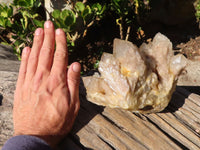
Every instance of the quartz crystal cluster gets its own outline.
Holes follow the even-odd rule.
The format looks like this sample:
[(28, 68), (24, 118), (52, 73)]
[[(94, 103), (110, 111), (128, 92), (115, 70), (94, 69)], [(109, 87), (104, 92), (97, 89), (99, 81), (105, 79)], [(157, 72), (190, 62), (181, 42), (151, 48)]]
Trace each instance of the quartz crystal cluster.
[(92, 102), (99, 105), (108, 106), (114, 108), (121, 108), (129, 110), (134, 112), (147, 113), (158, 112), (163, 110), (168, 104), (171, 98), (172, 94), (175, 89), (177, 77), (186, 65), (186, 59), (182, 54), (173, 55), (172, 44), (168, 38), (160, 33), (157, 33), (154, 38), (153, 41), (147, 44), (143, 43), (139, 48), (135, 45), (130, 42), (118, 39), (114, 39), (114, 47), (113, 54), (103, 53), (103, 54), (99, 63), (99, 73), (96, 73), (92, 76), (83, 77), (83, 81), (87, 92), (87, 99)]

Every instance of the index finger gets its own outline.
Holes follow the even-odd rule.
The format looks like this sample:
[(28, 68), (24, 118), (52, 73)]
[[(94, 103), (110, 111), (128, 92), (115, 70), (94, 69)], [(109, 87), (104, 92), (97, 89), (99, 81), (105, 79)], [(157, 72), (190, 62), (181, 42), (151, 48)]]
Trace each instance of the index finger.
[(61, 29), (57, 29), (56, 32), (56, 50), (54, 56), (53, 65), (51, 71), (51, 73), (59, 75), (62, 75), (64, 70), (65, 73), (66, 72), (68, 63), (68, 58), (67, 45), (66, 36), (63, 30)]

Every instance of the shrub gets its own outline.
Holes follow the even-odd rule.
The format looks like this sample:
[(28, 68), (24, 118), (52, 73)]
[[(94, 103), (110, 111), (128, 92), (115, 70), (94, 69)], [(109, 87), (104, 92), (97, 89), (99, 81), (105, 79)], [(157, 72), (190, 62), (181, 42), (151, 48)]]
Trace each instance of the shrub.
[[(33, 38), (33, 34), (34, 30), (38, 27), (42, 27), (44, 21), (42, 20), (42, 16), (38, 14), (38, 9), (41, 5), (41, 2), (38, 0), (14, 0), (13, 3), (8, 6), (5, 5), (7, 4), (1, 4), (0, 7), (1, 16), (0, 19), (0, 32), (2, 36), (1, 37), (2, 42), (0, 43), (11, 45), (14, 49), (15, 52), (18, 56), (20, 59), (20, 55), (22, 48), (26, 45), (31, 46), (32, 44)], [(6, 38), (9, 37), (9, 39)]]
[[(101, 0), (87, 0), (86, 4), (80, 1), (76, 1), (71, 5), (72, 7), (70, 10), (66, 9), (61, 11), (59, 10), (55, 10), (49, 14), (51, 19), (54, 23), (56, 28), (62, 28), (66, 33), (68, 45), (68, 50), (73, 54), (75, 44), (78, 39), (84, 39), (86, 35), (89, 28), (94, 25), (108, 14), (113, 17), (117, 26), (119, 26), (119, 34), (122, 39), (128, 40), (131, 29), (135, 28), (136, 32), (142, 29), (139, 25), (143, 17), (149, 9), (149, 0)], [(36, 28), (43, 27), (44, 21), (46, 20), (45, 15), (47, 11), (44, 6), (43, 0), (14, 0), (13, 3), (8, 6), (4, 4), (0, 4), (0, 42), (3, 44), (7, 44), (11, 45), (14, 49), (14, 51), (19, 58), (20, 59), (22, 49), (26, 46), (32, 46), (33, 38), (33, 34)], [(98, 63), (96, 63), (95, 68), (98, 68)], [(41, 14), (41, 9), (44, 10)]]
[(135, 27), (136, 28), (140, 29), (139, 25), (141, 22), (144, 16), (146, 16), (147, 13), (150, 9), (149, 4), (149, 0), (111, 0), (110, 6), (110, 10), (116, 14), (116, 22), (119, 27), (120, 34), (120, 38), (126, 40), (128, 40), (131, 28)]
[(196, 11), (195, 15), (198, 22), (200, 21), (200, 0), (197, 0), (195, 4), (195, 9)]
[[(31, 46), (33, 39), (33, 34), (36, 28), (43, 26), (45, 19), (39, 12), (39, 8), (43, 5), (42, 0), (14, 0), (13, 3), (8, 6), (5, 4), (0, 4), (0, 33), (4, 36), (0, 36), (2, 44), (8, 44), (13, 47), (15, 52), (20, 60), (20, 55), (22, 50), (26, 45)], [(100, 3), (95, 3), (90, 6), (81, 2), (77, 2), (71, 10), (66, 9), (62, 11), (58, 10), (54, 10), (50, 15), (51, 19), (54, 23), (56, 28), (62, 28), (66, 33), (68, 41), (68, 46), (71, 51), (74, 44), (77, 39), (84, 36), (86, 33), (88, 28), (102, 17), (103, 13), (106, 7), (99, 4)]]

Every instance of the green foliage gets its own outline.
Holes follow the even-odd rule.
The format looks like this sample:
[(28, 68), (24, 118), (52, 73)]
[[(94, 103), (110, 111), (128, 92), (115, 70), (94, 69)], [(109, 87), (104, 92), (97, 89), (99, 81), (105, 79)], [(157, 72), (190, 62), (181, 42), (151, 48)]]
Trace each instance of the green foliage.
[(121, 39), (123, 39), (128, 40), (130, 31), (133, 26), (140, 22), (142, 15), (143, 15), (150, 9), (149, 6), (149, 0), (111, 0), (110, 6), (110, 10), (116, 14), (116, 22), (120, 29), (120, 35)]
[[(88, 28), (104, 17), (104, 13), (108, 12), (112, 13), (115, 18), (117, 25), (119, 25), (121, 39), (125, 39), (128, 40), (128, 37), (131, 27), (139, 20), (141, 11), (147, 9), (148, 4), (150, 0), (112, 0), (99, 3), (97, 2), (85, 3), (78, 1), (72, 5), (74, 7), (70, 10), (66, 9), (61, 11), (59, 10), (54, 10), (50, 15), (51, 20), (54, 22), (56, 28), (62, 28), (66, 32), (69, 50), (73, 53), (73, 48), (77, 39), (82, 38), (86, 35)], [(0, 5), (0, 33), (8, 33), (13, 36), (9, 40), (4, 36), (0, 36), (2, 42), (11, 44), (15, 50), (16, 54), (20, 57), (21, 50), (26, 45), (31, 46), (33, 39), (33, 34), (36, 28), (43, 26), (45, 20), (39, 12), (39, 8), (42, 4), (42, 0), (14, 0), (13, 3), (8, 6), (4, 4)]]
[(200, 21), (200, 0), (198, 0), (196, 3), (195, 7), (196, 11), (195, 15), (198, 22)]
[(75, 41), (80, 38), (85, 36), (88, 28), (102, 18), (105, 10), (105, 5), (103, 6), (98, 3), (96, 3), (90, 6), (81, 2), (76, 2), (73, 9), (69, 10), (66, 9), (62, 11), (58, 10), (54, 10), (52, 13), (52, 20), (57, 28), (61, 28), (66, 32), (68, 41), (68, 45), (69, 51), (73, 51), (72, 49), (75, 44)]
[(94, 69), (97, 69), (99, 67), (99, 63), (100, 61), (98, 59), (94, 65)]
[(20, 55), (22, 48), (26, 45), (31, 46), (32, 44), (33, 38), (33, 34), (34, 30), (38, 27), (42, 27), (43, 25), (42, 17), (37, 13), (38, 9), (41, 5), (41, 1), (39, 0), (14, 0), (13, 3), (8, 6), (4, 4), (0, 4), (0, 10), (1, 14), (0, 21), (0, 33), (8, 33), (13, 36), (8, 41), (7, 38), (2, 36), (0, 37), (4, 44), (6, 43), (11, 45), (14, 48), (15, 52), (18, 56), (20, 59)]
[(65, 10), (61, 11), (57, 10), (54, 10), (52, 14), (52, 16), (53, 16), (56, 27), (57, 28), (65, 28), (63, 29), (67, 32), (70, 32), (72, 30), (71, 27), (72, 26), (76, 23), (76, 17), (74, 12), (70, 10)]
[(10, 5), (9, 7), (5, 5), (0, 5), (0, 26), (4, 27), (2, 28), (11, 27), (11, 22), (10, 18), (13, 14), (13, 9)]
[[(0, 33), (8, 33), (13, 36), (8, 40), (6, 36), (0, 36), (1, 43), (5, 43), (10, 44), (14, 49), (16, 54), (20, 57), (21, 52), (24, 47), (28, 45), (28, 47), (32, 45), (33, 38), (33, 34), (36, 28), (43, 26), (45, 20), (39, 12), (39, 8), (42, 4), (42, 0), (14, 0), (13, 3), (8, 6), (4, 4), (0, 5)], [(66, 9), (61, 11), (59, 10), (54, 10), (50, 15), (51, 19), (54, 23), (56, 28), (62, 28), (66, 32), (69, 51), (73, 52), (73, 46), (75, 46), (75, 41), (79, 38), (84, 37), (87, 32), (87, 29), (102, 17), (105, 9), (105, 6), (100, 5), (99, 3), (95, 3), (90, 6), (81, 2), (76, 2), (74, 6), (70, 11)], [(13, 12), (15, 8), (15, 13)]]
[(30, 8), (28, 9), (34, 8), (38, 8), (41, 4), (42, 3), (38, 0), (14, 0), (13, 3), (14, 6), (22, 7), (23, 8)]

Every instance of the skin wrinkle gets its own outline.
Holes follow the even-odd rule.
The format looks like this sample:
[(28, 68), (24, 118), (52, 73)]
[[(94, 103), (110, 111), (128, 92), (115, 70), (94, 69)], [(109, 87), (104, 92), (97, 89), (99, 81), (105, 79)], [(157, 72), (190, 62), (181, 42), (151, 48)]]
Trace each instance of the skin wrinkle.
[(39, 90), (39, 85), (40, 87), (43, 77), (43, 72), (38, 72), (40, 73), (36, 73), (36, 75), (33, 81), (33, 91), (36, 92)]
[(45, 66), (41, 66), (39, 67), (44, 67), (46, 70), (46, 68), (49, 69), (50, 71), (51, 67), (52, 61), (51, 59), (49, 60), (50, 59), (48, 58), (52, 58), (54, 54), (54, 52), (53, 48), (49, 47), (46, 47), (42, 46), (40, 55), (42, 56), (40, 57), (44, 57), (48, 59), (47, 61), (46, 59), (45, 62), (48, 61), (46, 62), (50, 62), (46, 64), (48, 64), (47, 67)]
[(31, 51), (30, 58), (28, 62), (28, 66), (27, 69), (29, 76), (26, 76), (29, 78), (26, 80), (32, 80), (33, 76), (35, 75), (38, 64), (38, 58), (40, 53), (39, 53), (43, 43), (44, 37), (44, 32), (42, 28), (38, 28), (40, 31), (41, 29), (40, 34), (41, 35), (34, 36), (34, 40), (33, 43), (37, 43), (38, 44), (33, 44), (33, 46)]
[[(22, 60), (19, 75), (15, 92), (14, 101), (13, 115), (14, 129), (14, 135), (33, 135), (43, 139), (52, 147), (58, 144), (58, 143), (70, 130), (78, 113), (80, 105), (79, 97), (78, 93), (79, 88), (80, 72), (81, 68), (79, 63), (74, 63), (67, 69), (68, 60), (67, 43), (64, 31), (61, 29), (59, 29), (59, 34), (55, 34), (53, 23), (49, 21), (46, 21), (44, 29), (40, 28), (41, 31), (35, 35), (32, 49), (28, 48), (30, 51), (22, 54)], [(72, 66), (76, 65), (76, 72), (73, 71)], [(57, 46), (55, 52), (54, 51), (55, 41)], [(46, 28), (48, 23), (52, 24)]]

